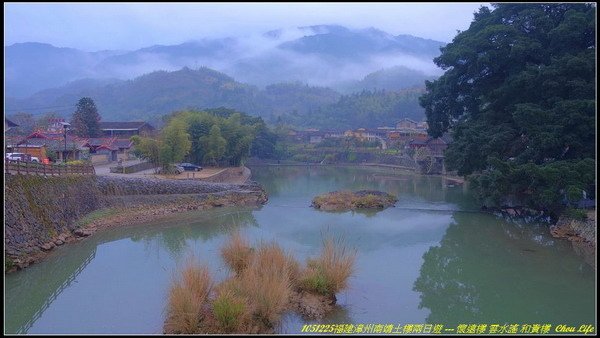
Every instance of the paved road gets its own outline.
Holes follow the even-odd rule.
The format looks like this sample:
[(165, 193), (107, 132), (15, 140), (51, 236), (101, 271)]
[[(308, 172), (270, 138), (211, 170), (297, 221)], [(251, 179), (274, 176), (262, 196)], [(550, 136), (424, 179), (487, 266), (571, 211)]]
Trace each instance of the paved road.
[[(108, 164), (96, 165), (94, 167), (96, 175), (113, 176), (129, 176), (127, 177), (143, 175), (154, 174), (156, 168), (149, 169), (134, 173), (128, 174), (110, 173), (110, 167), (113, 167), (117, 165), (116, 161)], [(140, 160), (132, 160), (128, 161), (124, 161), (123, 164), (126, 165), (132, 165), (141, 163), (146, 161)]]

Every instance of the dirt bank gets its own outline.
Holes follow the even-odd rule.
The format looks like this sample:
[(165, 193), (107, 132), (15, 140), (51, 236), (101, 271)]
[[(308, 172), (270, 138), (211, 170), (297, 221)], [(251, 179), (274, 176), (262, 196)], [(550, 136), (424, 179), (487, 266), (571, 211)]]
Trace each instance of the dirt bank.
[(574, 219), (563, 215), (559, 219), (556, 224), (550, 227), (550, 232), (554, 237), (567, 239), (571, 242), (576, 253), (582, 256), (586, 262), (596, 269), (596, 224), (596, 213), (595, 209), (586, 211), (587, 219)]

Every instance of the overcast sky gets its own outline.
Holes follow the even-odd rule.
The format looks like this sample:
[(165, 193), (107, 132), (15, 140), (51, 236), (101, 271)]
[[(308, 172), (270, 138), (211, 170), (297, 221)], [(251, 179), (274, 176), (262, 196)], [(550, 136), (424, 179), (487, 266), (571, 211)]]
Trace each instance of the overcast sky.
[(89, 51), (112, 49), (132, 50), (156, 44), (177, 44), (191, 40), (255, 34), (275, 29), (320, 24), (338, 24), (352, 28), (375, 27), (392, 34), (408, 34), (446, 42), (450, 42), (458, 30), (466, 30), (479, 7), (488, 3), (277, 3), (136, 3), (121, 4), (115, 3), (78, 4), (66, 3), (59, 4), (37, 3), (22, 4), (14, 3), (4, 3), (4, 46), (15, 43), (32, 41), (49, 43), (61, 47), (71, 47)]

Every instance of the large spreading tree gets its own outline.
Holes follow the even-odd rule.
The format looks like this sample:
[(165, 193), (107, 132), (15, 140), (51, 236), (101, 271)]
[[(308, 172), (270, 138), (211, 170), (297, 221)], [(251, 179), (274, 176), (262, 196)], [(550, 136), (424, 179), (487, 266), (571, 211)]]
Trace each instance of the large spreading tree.
[(82, 137), (97, 137), (101, 136), (101, 132), (99, 124), (101, 118), (94, 102), (90, 97), (83, 97), (78, 101), (75, 112), (72, 114), (71, 127), (76, 135)]
[(559, 211), (566, 202), (580, 200), (586, 191), (588, 197), (594, 193), (595, 177), (595, 94), (596, 90), (595, 47), (595, 5), (578, 3), (511, 4), (505, 3), (480, 8), (468, 30), (459, 33), (449, 44), (442, 48), (442, 54), (433, 61), (446, 71), (438, 80), (426, 83), (427, 92), (420, 99), (421, 106), (425, 107), (430, 136), (437, 137), (450, 130), (454, 141), (446, 150), (446, 163), (448, 168), (466, 176), (470, 175), (477, 192), (486, 205), (521, 204), (552, 212)]

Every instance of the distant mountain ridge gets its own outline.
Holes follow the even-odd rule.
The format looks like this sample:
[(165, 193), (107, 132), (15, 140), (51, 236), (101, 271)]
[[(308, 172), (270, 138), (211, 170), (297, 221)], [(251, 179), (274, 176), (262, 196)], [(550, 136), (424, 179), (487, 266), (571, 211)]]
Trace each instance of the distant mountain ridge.
[(230, 74), (240, 81), (262, 86), (283, 82), (301, 82), (319, 86), (330, 85), (342, 81), (358, 80), (373, 71), (400, 65), (432, 75), (439, 71), (430, 60), (438, 54), (443, 42), (406, 35), (395, 36), (374, 28), (352, 29), (337, 25), (318, 25), (288, 29), (279, 29), (255, 36), (214, 39), (201, 39), (174, 45), (156, 45), (132, 51), (110, 51), (87, 52), (71, 48), (57, 47), (43, 43), (18, 43), (5, 47), (5, 96), (23, 98), (45, 89), (59, 87), (72, 81), (86, 78), (93, 79), (115, 79), (126, 80), (158, 70), (173, 71), (186, 67), (196, 68), (204, 66)]
[[(345, 97), (331, 88), (314, 86), (298, 82), (272, 84), (262, 89), (256, 86), (236, 81), (232, 76), (204, 67), (194, 70), (186, 67), (177, 71), (157, 71), (129, 80), (106, 79), (102, 80), (91, 79), (77, 80), (59, 88), (44, 90), (24, 99), (7, 98), (5, 102), (5, 110), (7, 114), (21, 112), (33, 113), (38, 115), (50, 112), (57, 112), (66, 117), (70, 117), (78, 100), (83, 96), (91, 97), (95, 102), (103, 120), (144, 120), (154, 122), (160, 122), (163, 116), (177, 110), (192, 109), (204, 109), (222, 107), (245, 112), (255, 116), (260, 116), (273, 123), (283, 117), (285, 121), (304, 126), (316, 125), (321, 126), (340, 124), (346, 126), (371, 126), (378, 123), (392, 122), (402, 117), (421, 118), (425, 115), (417, 100), (419, 90), (412, 89), (407, 91), (366, 93)], [(359, 118), (353, 118), (353, 114), (360, 113)], [(31, 108), (43, 108), (36, 110)]]
[[(302, 113), (319, 106), (336, 102), (340, 95), (332, 89), (321, 87), (313, 87), (298, 83), (286, 83), (270, 85), (264, 91), (255, 86), (239, 82), (227, 75), (204, 67), (196, 70), (186, 68), (176, 71), (157, 71), (129, 80), (96, 80), (92, 79), (78, 80), (61, 87), (44, 90), (24, 99), (6, 98), (5, 111), (14, 113), (21, 111), (38, 115), (53, 111), (69, 117), (77, 101), (84, 96), (91, 97), (95, 102), (101, 115), (104, 120), (156, 120), (173, 111), (191, 108), (199, 109), (225, 107), (265, 117), (295, 110)], [(49, 107), (45, 109), (34, 110), (21, 108), (35, 108)]]

